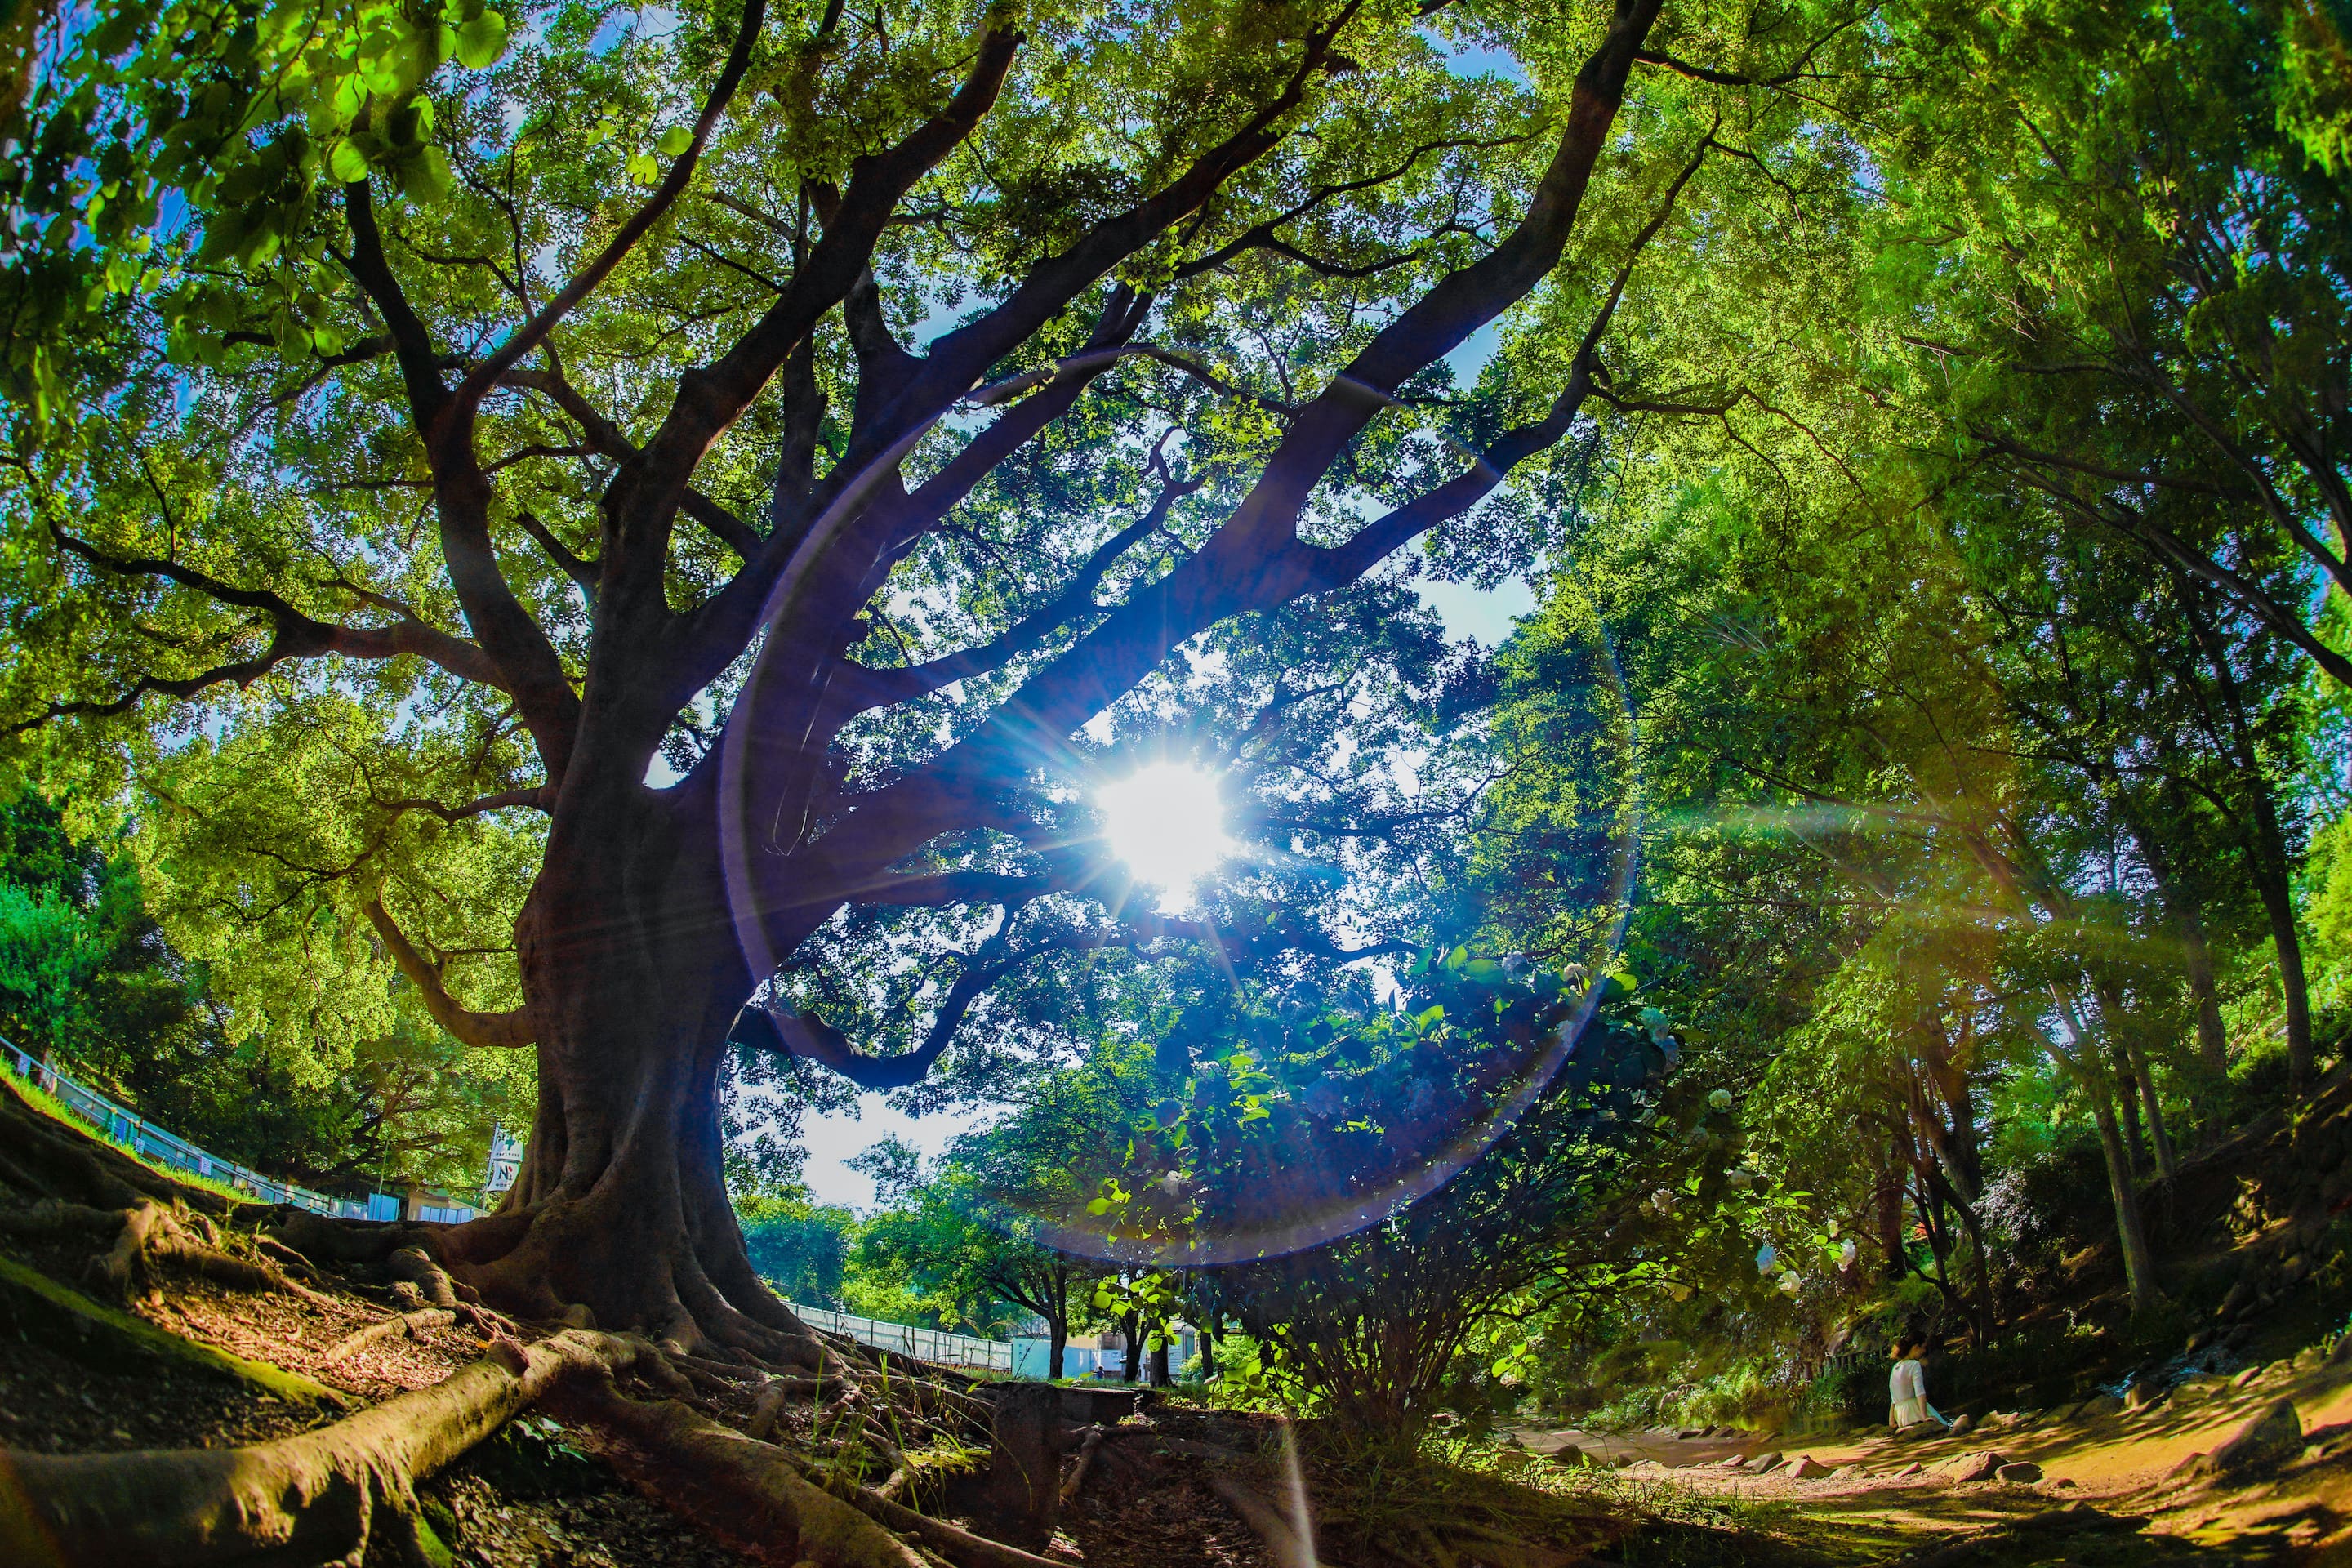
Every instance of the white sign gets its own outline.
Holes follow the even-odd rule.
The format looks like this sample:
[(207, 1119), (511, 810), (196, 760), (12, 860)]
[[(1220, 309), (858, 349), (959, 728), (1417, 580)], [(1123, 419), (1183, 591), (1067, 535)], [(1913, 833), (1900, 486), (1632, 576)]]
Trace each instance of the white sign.
[(517, 1180), (525, 1145), (520, 1140), (509, 1134), (501, 1127), (494, 1127), (484, 1189), (486, 1193), (502, 1193), (511, 1188)]

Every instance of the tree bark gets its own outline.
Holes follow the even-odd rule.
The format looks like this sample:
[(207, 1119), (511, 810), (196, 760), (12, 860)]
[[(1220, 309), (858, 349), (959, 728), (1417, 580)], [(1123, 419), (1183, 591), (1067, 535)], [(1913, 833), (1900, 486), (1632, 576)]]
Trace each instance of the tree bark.
[(2218, 985), (2200, 902), (2194, 889), (2179, 874), (2173, 857), (2156, 830), (2134, 812), (2131, 818), (2132, 832), (2158, 887), (2158, 895), (2181, 942), (2185, 973), (2194, 1016), (2200, 1063), (2209, 1076), (2218, 1081), (2227, 1074), (2227, 1035), (2219, 1008)]
[(2309, 1088), (2314, 1077), (2314, 1050), (2307, 984), (2284, 835), (2268, 782), (2257, 775), (2251, 781), (2256, 852), (2251, 857), (2257, 884), (2277, 953), (2284, 996), (2291, 1086), (2299, 1093)]
[(2128, 1169), (2136, 1179), (2148, 1163), (2137, 1096), (2135, 1091), (2137, 1080), (2120, 1042), (2110, 1042), (2110, 1073), (2128, 1087), (2119, 1098), (2121, 1130)]
[(822, 1366), (824, 1349), (755, 1274), (724, 1185), (717, 1086), (730, 1024), (753, 986), (728, 921), (712, 813), (691, 788), (659, 796), (632, 784), (603, 799), (564, 803), (516, 936), (539, 1058), (539, 1106), (520, 1172), (498, 1212), (445, 1234), (437, 1249), (452, 1272), (510, 1311), (550, 1318), (585, 1305), (602, 1328), (638, 1330), (670, 1348), (698, 1352), (713, 1342), (791, 1364)]
[(2125, 1147), (2113, 1098), (2104, 1081), (2094, 1080), (2086, 1084), (2102, 1144), (2117, 1225), (2118, 1241), (2134, 1314), (2152, 1309), (2159, 1300), (2150, 1247), (2147, 1242), (2129, 1155)]
[(1879, 1172), (1874, 1196), (1878, 1236), (1884, 1257), (1881, 1277), (1889, 1282), (1901, 1281), (1908, 1272), (1903, 1225), (1904, 1180), (1901, 1173), (1906, 1163), (1902, 1152), (1890, 1137), (1886, 1158)]

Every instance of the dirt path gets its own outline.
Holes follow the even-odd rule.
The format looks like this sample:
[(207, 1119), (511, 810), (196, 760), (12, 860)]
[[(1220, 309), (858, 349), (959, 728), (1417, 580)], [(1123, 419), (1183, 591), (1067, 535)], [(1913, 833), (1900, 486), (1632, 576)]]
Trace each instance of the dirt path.
[[(2352, 1564), (2352, 1366), (2292, 1368), (2279, 1362), (2245, 1383), (2180, 1391), (2147, 1410), (2062, 1421), (2047, 1414), (1988, 1418), (1980, 1431), (1917, 1441), (1879, 1434), (1816, 1440), (1683, 1439), (1660, 1432), (1625, 1434), (1521, 1426), (1513, 1433), (1532, 1452), (1546, 1457), (1570, 1444), (1638, 1474), (1738, 1507), (1762, 1524), (1815, 1547), (1827, 1562), (2014, 1564), (2236, 1563)], [(2301, 1450), (2234, 1483), (2183, 1471), (2283, 1398), (2294, 1404), (2305, 1434)], [(2039, 1467), (2039, 1481), (1958, 1480), (1951, 1472), (1958, 1460), (1986, 1452)], [(1837, 1474), (1809, 1479), (1747, 1474), (1722, 1462), (1771, 1453), (1809, 1458)]]

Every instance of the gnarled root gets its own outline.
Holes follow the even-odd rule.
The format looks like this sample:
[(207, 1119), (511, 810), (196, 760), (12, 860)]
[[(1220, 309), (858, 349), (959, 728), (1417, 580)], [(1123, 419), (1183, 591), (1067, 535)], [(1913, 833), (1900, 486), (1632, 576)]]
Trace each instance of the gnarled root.
[(383, 1528), (414, 1548), (418, 1542), (414, 1483), (462, 1454), (571, 1373), (609, 1373), (629, 1363), (635, 1349), (613, 1337), (572, 1331), (527, 1348), (509, 1341), (432, 1388), (408, 1393), (319, 1431), (247, 1447), (66, 1456), (11, 1452), (0, 1456), (0, 1561), (31, 1563), (142, 1563), (163, 1568), (260, 1559), (358, 1564), (374, 1531)]
[(126, 1300), (150, 1287), (153, 1267), (165, 1263), (236, 1289), (291, 1294), (314, 1305), (332, 1309), (338, 1302), (290, 1279), (275, 1264), (239, 1258), (197, 1237), (166, 1206), (145, 1199), (115, 1217), (119, 1227), (111, 1249), (100, 1265), (100, 1273), (117, 1295)]
[(62, 1123), (34, 1105), (8, 1072), (0, 1071), (0, 1181), (29, 1196), (59, 1199), (117, 1213), (146, 1198), (183, 1204), (199, 1212), (226, 1217), (262, 1206), (228, 1199), (208, 1189), (180, 1184), (76, 1127)]
[(620, 1435), (635, 1451), (613, 1456), (671, 1506), (735, 1543), (782, 1556), (787, 1550), (831, 1568), (925, 1568), (923, 1558), (857, 1510), (805, 1479), (782, 1450), (707, 1419), (679, 1401), (641, 1402), (625, 1397), (610, 1385), (583, 1382), (562, 1391), (560, 1409)]
[(425, 1330), (453, 1325), (457, 1319), (455, 1311), (436, 1308), (428, 1308), (398, 1315), (367, 1326), (347, 1336), (327, 1350), (322, 1359), (327, 1364), (338, 1362), (383, 1339), (403, 1335), (412, 1337)]
[(0, 1257), (0, 1334), (18, 1335), (88, 1364), (110, 1371), (144, 1367), (195, 1372), (241, 1384), (278, 1398), (341, 1406), (342, 1395), (310, 1379), (172, 1333), (91, 1299), (25, 1265)]

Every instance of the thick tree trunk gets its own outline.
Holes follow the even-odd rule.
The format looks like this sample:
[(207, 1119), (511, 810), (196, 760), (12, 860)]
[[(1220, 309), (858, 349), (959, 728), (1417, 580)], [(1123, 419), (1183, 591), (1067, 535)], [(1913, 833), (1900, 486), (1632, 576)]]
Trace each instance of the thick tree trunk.
[(1904, 1241), (1903, 1208), (1904, 1188), (1903, 1169), (1906, 1163), (1902, 1150), (1890, 1139), (1886, 1159), (1879, 1171), (1874, 1197), (1876, 1226), (1883, 1255), (1882, 1278), (1888, 1282), (1901, 1281), (1907, 1274), (1906, 1251)]
[(519, 1313), (551, 1318), (584, 1305), (605, 1329), (640, 1331), (683, 1350), (717, 1342), (777, 1360), (818, 1365), (823, 1351), (752, 1269), (723, 1182), (717, 1085), (728, 1025), (752, 988), (730, 925), (708, 814), (632, 785), (605, 805), (565, 800), (517, 931), (519, 956), (539, 1058), (539, 1107), (520, 1176), (498, 1212), (443, 1237), (444, 1261), (492, 1301)]
[(1123, 1344), (1121, 1382), (1136, 1384), (1140, 1379), (1140, 1366), (1143, 1353), (1141, 1344), (1141, 1316), (1139, 1311), (1127, 1313), (1118, 1321)]

